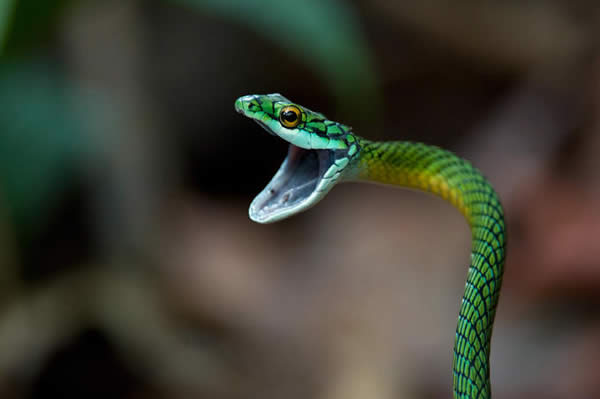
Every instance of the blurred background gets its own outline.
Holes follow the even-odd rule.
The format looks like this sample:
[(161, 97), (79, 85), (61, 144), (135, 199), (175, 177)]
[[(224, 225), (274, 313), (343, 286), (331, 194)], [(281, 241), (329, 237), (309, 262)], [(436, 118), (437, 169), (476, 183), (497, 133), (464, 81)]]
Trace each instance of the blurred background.
[(600, 46), (600, 10), (596, 2), (556, 0), (530, 2), (341, 0), (107, 0), (1, 0), (0, 5), (0, 398), (201, 398), (430, 399), (451, 397), (453, 336), (469, 258), (470, 237), (466, 222), (448, 203), (419, 193), (367, 185), (341, 185), (313, 210), (275, 225), (256, 225), (247, 218), (247, 206), (273, 175), (286, 154), (286, 145), (233, 111), (233, 101), (242, 94), (277, 92), (353, 127), (358, 134), (373, 139), (412, 139), (446, 147), (473, 161), (493, 182), (506, 208), (509, 240), (505, 277), (492, 345), (492, 384), (495, 398), (600, 398)]

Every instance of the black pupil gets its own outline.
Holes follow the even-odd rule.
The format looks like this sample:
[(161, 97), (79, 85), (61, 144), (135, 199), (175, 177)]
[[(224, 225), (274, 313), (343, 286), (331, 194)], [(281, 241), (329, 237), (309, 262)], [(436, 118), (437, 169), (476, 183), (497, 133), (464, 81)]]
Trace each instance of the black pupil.
[(286, 122), (292, 123), (296, 121), (297, 119), (297, 115), (294, 111), (288, 110), (287, 110), (283, 112), (282, 117)]

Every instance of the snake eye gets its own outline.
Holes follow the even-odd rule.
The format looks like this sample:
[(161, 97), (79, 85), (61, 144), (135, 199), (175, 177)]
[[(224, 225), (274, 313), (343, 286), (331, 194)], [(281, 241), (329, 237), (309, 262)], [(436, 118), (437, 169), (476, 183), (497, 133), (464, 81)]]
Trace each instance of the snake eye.
[(294, 128), (300, 124), (301, 118), (301, 110), (297, 106), (289, 105), (281, 109), (279, 117), (281, 123), (284, 127), (289, 128)]

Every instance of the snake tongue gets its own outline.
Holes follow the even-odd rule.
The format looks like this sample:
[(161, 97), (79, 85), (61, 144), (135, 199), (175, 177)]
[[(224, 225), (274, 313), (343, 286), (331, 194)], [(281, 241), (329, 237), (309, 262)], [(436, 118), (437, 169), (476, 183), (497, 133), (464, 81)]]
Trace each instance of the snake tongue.
[(252, 220), (262, 223), (270, 223), (285, 218), (308, 208), (317, 202), (313, 198), (322, 196), (316, 190), (321, 180), (334, 161), (334, 152), (330, 150), (310, 150), (304, 149), (290, 144), (288, 154), (278, 171), (266, 187), (254, 200), (250, 206), (249, 215)]

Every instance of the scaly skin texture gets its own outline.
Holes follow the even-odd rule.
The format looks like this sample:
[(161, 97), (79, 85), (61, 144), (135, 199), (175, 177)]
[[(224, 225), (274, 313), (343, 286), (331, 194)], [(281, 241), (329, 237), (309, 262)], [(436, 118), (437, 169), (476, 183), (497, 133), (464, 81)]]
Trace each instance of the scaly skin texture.
[[(373, 142), (362, 138), (353, 133), (350, 127), (328, 119), (323, 115), (296, 104), (279, 94), (241, 96), (235, 103), (235, 110), (255, 120), (269, 131), (294, 145), (309, 151), (333, 151), (334, 161), (316, 189), (315, 194), (308, 197), (304, 203), (285, 209), (278, 216), (253, 219), (263, 223), (287, 217), (307, 209), (321, 199), (337, 182), (352, 180), (375, 182), (418, 189), (434, 194), (452, 203), (465, 217), (472, 230), (472, 251), (465, 289), (460, 308), (454, 346), (453, 377), (454, 399), (487, 399), (491, 397), (489, 374), (489, 360), (492, 329), (501, 286), (505, 254), (505, 230), (503, 210), (495, 191), (483, 176), (470, 163), (443, 149), (418, 143), (400, 141), (392, 142)], [(290, 106), (298, 109), (298, 119), (290, 126), (285, 127), (282, 121), (283, 110)], [(268, 197), (271, 185), (256, 198)]]
[(501, 286), (505, 253), (505, 231), (503, 209), (494, 190), (484, 177), (470, 163), (443, 149), (418, 143), (406, 142), (373, 142), (358, 138), (360, 152), (353, 162), (354, 173), (362, 180), (419, 189), (436, 195), (450, 202), (465, 216), (472, 230), (472, 254), (464, 293), (459, 314), (454, 346), (453, 379), (454, 397), (460, 399), (490, 398), (489, 361), (492, 328)]

